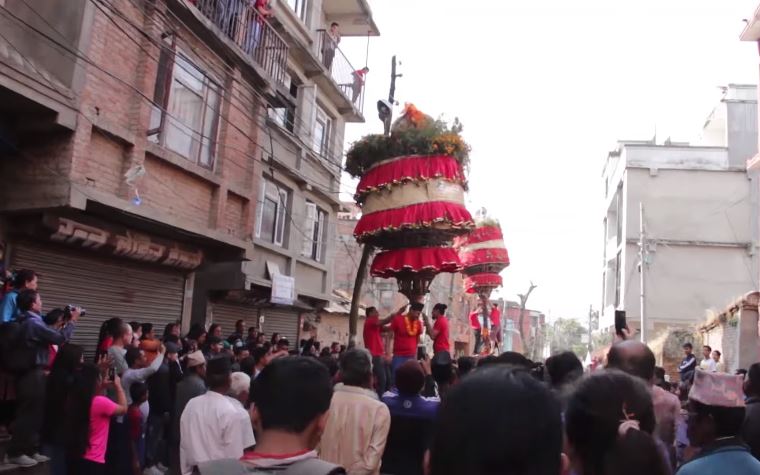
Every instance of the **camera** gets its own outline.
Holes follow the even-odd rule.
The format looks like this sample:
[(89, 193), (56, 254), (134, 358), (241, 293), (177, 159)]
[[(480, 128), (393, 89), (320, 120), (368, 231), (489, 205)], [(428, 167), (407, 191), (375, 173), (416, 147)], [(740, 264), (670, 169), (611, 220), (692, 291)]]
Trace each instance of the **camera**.
[(71, 320), (72, 316), (72, 311), (76, 310), (78, 307), (80, 311), (80, 317), (84, 317), (86, 315), (86, 311), (84, 308), (71, 304), (70, 304), (65, 307), (64, 312), (64, 320), (66, 321)]

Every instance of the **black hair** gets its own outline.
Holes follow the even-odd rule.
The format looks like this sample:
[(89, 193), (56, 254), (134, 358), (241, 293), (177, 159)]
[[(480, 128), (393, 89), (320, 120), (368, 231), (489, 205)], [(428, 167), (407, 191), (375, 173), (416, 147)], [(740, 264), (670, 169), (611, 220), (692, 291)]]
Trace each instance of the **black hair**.
[(128, 347), (125, 356), (125, 361), (130, 369), (139, 359), (142, 353), (141, 349), (134, 347)]
[(714, 438), (735, 437), (741, 434), (743, 424), (745, 417), (745, 407), (723, 407), (706, 405), (690, 399), (689, 403), (691, 410), (695, 413), (698, 419), (711, 418), (714, 426)]
[(424, 304), (417, 302), (411, 303), (410, 310), (415, 311), (422, 311), (424, 308)]
[(665, 369), (664, 368), (659, 366), (655, 366), (654, 371), (654, 373), (655, 379), (659, 380), (664, 381), (666, 373)]
[(153, 324), (148, 322), (144, 322), (146, 323), (142, 323), (141, 327), (142, 331), (142, 336), (144, 339), (148, 333), (152, 332), (153, 328)]
[(712, 349), (710, 345), (703, 345), (703, 349), (704, 348), (708, 349), (708, 351), (712, 352)]
[(713, 350), (715, 354), (716, 352), (719, 357), (723, 355), (722, 354), (719, 350), (715, 349), (717, 350)]
[(221, 327), (221, 324), (214, 323), (209, 327), (208, 332), (209, 335), (214, 335), (214, 333), (216, 329)]
[(302, 357), (285, 357), (276, 359), (264, 369), (254, 381), (250, 393), (250, 402), (254, 403), (261, 417), (261, 425), (264, 430), (276, 429), (292, 433), (301, 433), (317, 418), (329, 409), (333, 390), (329, 373), (326, 367), (313, 359)]
[(498, 363), (497, 359), (495, 355), (488, 355), (488, 356), (481, 358), (480, 357), (477, 361), (477, 368), (479, 368), (492, 365)]
[[(628, 340), (614, 345), (610, 348), (607, 358), (607, 368), (617, 369), (626, 373), (640, 378), (648, 382), (653, 380), (656, 363), (655, 355), (648, 346), (640, 342), (632, 340)], [(624, 349), (628, 346), (628, 350)]]
[(531, 369), (533, 366), (532, 362), (526, 357), (520, 353), (512, 351), (507, 351), (497, 356), (495, 362), (501, 364), (506, 364), (514, 366), (521, 367), (527, 369)]
[(245, 324), (245, 321), (242, 319), (240, 319), (235, 322), (235, 327), (236, 327), (240, 324)]
[(760, 396), (760, 363), (755, 363), (750, 366), (748, 370), (745, 370), (746, 377), (745, 386), (746, 392), (750, 392), (754, 396)]
[(326, 357), (330, 357), (331, 359), (331, 348), (326, 346), (327, 347), (322, 348), (320, 351), (319, 357), (321, 358)]
[(249, 376), (253, 377), (255, 370), (256, 361), (253, 356), (249, 356), (240, 361), (240, 371), (248, 375)]
[(270, 342), (272, 346), (276, 346), (277, 343), (280, 338), (279, 335), (279, 333), (275, 332), (273, 332), (271, 337)]
[(434, 305), (433, 309), (434, 311), (438, 311), (441, 315), (444, 315), (447, 309), (447, 305), (446, 305), (442, 303), (438, 303)]
[(692, 343), (688, 342), (681, 347), (685, 349), (686, 348), (693, 349), (693, 347)]
[(369, 316), (370, 314), (375, 312), (377, 311), (376, 307), (370, 306), (365, 309), (365, 316)]
[(396, 388), (401, 396), (414, 396), (419, 394), (424, 387), (425, 381), (425, 376), (420, 363), (415, 360), (410, 360), (400, 365), (396, 370), (395, 375)]
[(550, 356), (545, 363), (545, 367), (548, 374), (549, 382), (553, 388), (560, 388), (579, 379), (583, 374), (583, 366), (576, 354), (570, 351), (566, 351)]
[[(570, 397), (565, 414), (566, 433), (584, 475), (663, 475), (669, 473), (667, 465), (652, 436), (655, 426), (655, 415), (649, 389), (641, 379), (616, 370), (604, 370), (581, 380)], [(620, 421), (631, 418), (639, 422), (639, 430), (630, 429), (623, 435), (619, 435)]]
[(162, 335), (162, 339), (165, 341), (171, 334), (172, 336), (172, 329), (177, 326), (179, 326), (179, 323), (175, 321), (175, 322), (166, 323), (164, 331)]
[(254, 326), (250, 326), (249, 328), (248, 326), (247, 332), (250, 336), (251, 333), (257, 333), (257, 328)]
[(209, 335), (206, 340), (206, 344), (209, 346), (215, 344), (222, 344), (223, 342), (222, 338), (212, 335), (214, 334), (209, 334)]
[(743, 368), (740, 368), (735, 371), (736, 376), (737, 375), (741, 375), (746, 377), (748, 373), (748, 370)]
[(142, 327), (141, 323), (137, 321), (130, 321), (129, 324), (134, 332), (137, 333), (135, 332), (141, 331)]
[(254, 364), (258, 364), (261, 360), (263, 358), (268, 354), (268, 349), (264, 347), (255, 347), (251, 353), (251, 355), (254, 361)]
[(213, 372), (207, 370), (205, 380), (206, 384), (209, 389), (219, 389), (224, 387), (229, 386), (230, 382), (231, 371), (217, 372)]
[(43, 319), (46, 325), (51, 326), (56, 324), (64, 317), (65, 313), (64, 309), (58, 308), (54, 308), (45, 315)]
[(331, 379), (335, 377), (339, 370), (339, 366), (337, 361), (329, 353), (326, 355), (320, 355), (317, 360), (320, 363), (327, 369)]
[(22, 269), (15, 272), (13, 283), (14, 288), (19, 289), (24, 286), (29, 282), (33, 281), (35, 277), (39, 276), (32, 270), (26, 269)]
[(461, 378), (467, 374), (475, 368), (476, 363), (476, 359), (472, 357), (467, 356), (463, 356), (457, 359), (457, 370), (459, 378)]
[(32, 307), (38, 298), (39, 294), (36, 290), (29, 289), (25, 289), (18, 293), (17, 300), (17, 306), (21, 312), (26, 312), (32, 309)]
[(85, 363), (79, 370), (74, 373), (64, 416), (65, 449), (68, 456), (74, 459), (82, 457), (89, 446), (90, 432), (90, 409), (97, 390), (97, 386), (100, 376), (100, 369), (92, 363)]
[(148, 387), (146, 383), (138, 381), (134, 381), (130, 386), (130, 397), (133, 403), (139, 405), (144, 399), (148, 392)]
[(63, 424), (68, 396), (72, 386), (74, 374), (82, 364), (83, 350), (81, 346), (69, 343), (61, 346), (51, 367), (51, 371), (47, 378), (45, 395), (43, 424), (40, 433), (43, 441), (58, 446), (62, 446), (67, 436), (63, 429)]
[(180, 339), (177, 335), (171, 334), (167, 335), (163, 338), (164, 343), (169, 343), (169, 342), (177, 344), (181, 346), (180, 343)]
[(197, 323), (192, 325), (187, 335), (187, 339), (197, 340), (204, 334), (208, 334), (205, 328), (201, 323)]
[(340, 25), (336, 22), (332, 22), (330, 26), (332, 27), (334, 26), (338, 26)]
[(339, 364), (341, 376), (341, 380), (345, 385), (364, 387), (371, 383), (372, 377), (372, 363), (371, 356), (368, 351), (364, 349), (354, 348), (346, 352), (341, 356)]
[(289, 342), (286, 338), (282, 338), (277, 341), (277, 346), (289, 346)]
[(430, 462), (430, 475), (487, 475), (503, 473), (514, 475), (556, 475), (561, 470), (562, 430), (560, 407), (556, 399), (544, 385), (536, 380), (525, 370), (496, 364), (474, 372), (457, 385), (451, 388), (439, 411), (437, 425), (431, 449)]

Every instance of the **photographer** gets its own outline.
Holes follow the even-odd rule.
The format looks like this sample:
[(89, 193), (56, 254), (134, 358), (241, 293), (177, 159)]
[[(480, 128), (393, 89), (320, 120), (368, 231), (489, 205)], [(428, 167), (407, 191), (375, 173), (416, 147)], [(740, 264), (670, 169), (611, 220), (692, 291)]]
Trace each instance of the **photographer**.
[(33, 466), (40, 462), (48, 461), (48, 458), (38, 453), (37, 448), (44, 407), (45, 387), (45, 378), (44, 369), (48, 364), (50, 353), (50, 345), (60, 345), (69, 341), (80, 313), (79, 309), (72, 309), (70, 321), (59, 323), (60, 328), (52, 328), (46, 325), (41, 316), (42, 303), (38, 291), (27, 289), (19, 293), (17, 303), (22, 315), (19, 319), (21, 323), (20, 337), (23, 345), (19, 351), (29, 355), (28, 369), (19, 374), (17, 382), (18, 409), (17, 420), (23, 422), (16, 425), (16, 429), (7, 451), (8, 462), (20, 466)]

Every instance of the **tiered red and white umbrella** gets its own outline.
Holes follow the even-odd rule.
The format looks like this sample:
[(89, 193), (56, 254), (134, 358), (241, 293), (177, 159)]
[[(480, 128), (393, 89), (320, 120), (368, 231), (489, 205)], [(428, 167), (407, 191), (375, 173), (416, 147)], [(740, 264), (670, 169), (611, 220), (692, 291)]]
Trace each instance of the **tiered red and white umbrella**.
[(496, 220), (486, 219), (477, 224), (475, 230), (467, 236), (457, 240), (457, 247), (459, 251), (459, 255), (463, 268), (462, 272), (465, 276), (465, 290), (469, 293), (476, 293), (482, 296), (489, 297), (491, 292), (502, 285), (501, 271), (510, 265), (509, 256), (503, 239), (503, 235), (499, 224)]
[[(421, 299), (428, 290), (430, 283), (438, 273), (461, 271), (459, 255), (452, 246), (453, 239), (469, 232), (474, 225), (472, 217), (464, 205), (466, 178), (462, 163), (447, 153), (419, 154), (411, 147), (409, 153), (378, 161), (369, 165), (362, 174), (354, 198), (362, 209), (362, 215), (353, 233), (358, 241), (382, 250), (374, 259), (371, 266), (371, 275), (386, 278), (397, 278), (400, 292), (413, 301)], [(405, 124), (405, 128), (393, 131), (386, 141), (403, 152), (404, 134), (417, 127), (426, 127), (432, 120), (409, 105), (400, 121)]]

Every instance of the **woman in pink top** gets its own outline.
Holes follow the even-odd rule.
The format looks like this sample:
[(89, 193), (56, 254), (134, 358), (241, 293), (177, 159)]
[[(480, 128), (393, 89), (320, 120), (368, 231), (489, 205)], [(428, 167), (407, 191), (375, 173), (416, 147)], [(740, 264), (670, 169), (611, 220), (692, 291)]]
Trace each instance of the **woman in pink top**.
[[(84, 364), (74, 377), (73, 387), (68, 400), (65, 427), (69, 437), (67, 441), (68, 473), (82, 475), (101, 475), (105, 473), (105, 457), (110, 423), (112, 416), (125, 414), (127, 410), (126, 398), (117, 374), (113, 381), (105, 380), (99, 368), (92, 364)], [(113, 389), (116, 394), (117, 403), (102, 395), (106, 388)]]

